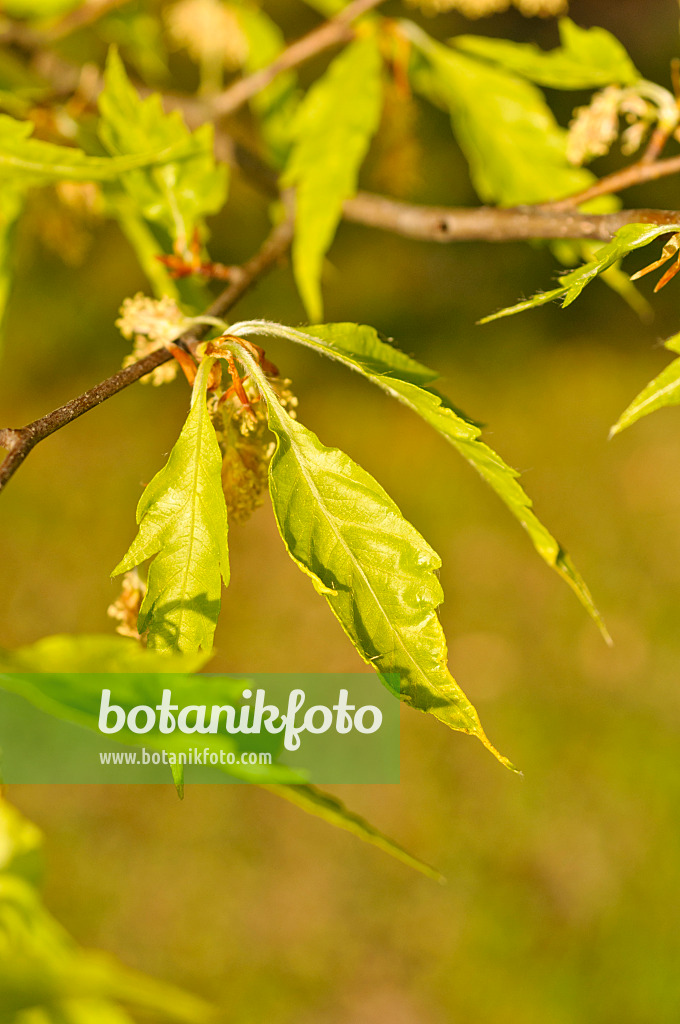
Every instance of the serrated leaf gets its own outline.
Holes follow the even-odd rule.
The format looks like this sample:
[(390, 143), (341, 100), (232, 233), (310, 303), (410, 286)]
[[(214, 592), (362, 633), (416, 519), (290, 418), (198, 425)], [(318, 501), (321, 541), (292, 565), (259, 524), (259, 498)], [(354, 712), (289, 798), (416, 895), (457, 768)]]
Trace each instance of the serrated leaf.
[(559, 276), (560, 286), (547, 292), (539, 292), (531, 298), (501, 310), (478, 321), (483, 324), (540, 306), (556, 299), (561, 299), (563, 308), (569, 306), (581, 293), (588, 284), (609, 268), (615, 265), (629, 253), (645, 246), (660, 236), (676, 231), (680, 228), (679, 224), (660, 225), (642, 224), (628, 224), (618, 230), (612, 240), (601, 248), (593, 259), (574, 270)]
[(191, 134), (185, 125), (179, 112), (164, 113), (160, 96), (156, 94), (142, 100), (128, 79), (124, 67), (114, 47), (109, 53), (105, 76), (105, 86), (98, 100), (101, 116), (99, 132), (106, 149), (113, 154), (139, 154), (155, 146), (162, 148), (181, 145), (186, 147), (182, 160), (168, 160), (161, 165), (145, 170), (131, 171), (121, 176), (121, 182), (146, 219), (162, 226), (181, 252), (185, 252), (204, 216), (218, 212), (226, 198), (227, 173), (225, 165), (216, 165), (213, 153), (213, 127), (207, 123)]
[(128, 173), (144, 174), (174, 158), (181, 165), (188, 147), (182, 138), (159, 143), (155, 148), (152, 140), (148, 140), (133, 155), (114, 157), (102, 157), (90, 156), (78, 148), (57, 145), (30, 138), (35, 126), (30, 122), (21, 121), (0, 113), (0, 186), (6, 187), (5, 181), (27, 188), (57, 181), (113, 181)]
[(600, 88), (611, 84), (630, 85), (642, 78), (622, 45), (609, 31), (599, 27), (583, 29), (567, 17), (559, 20), (561, 46), (550, 51), (544, 51), (534, 44), (469, 35), (457, 36), (451, 42), (458, 48), (472, 55), (499, 65), (540, 85), (562, 90), (577, 90), (587, 88)]
[(343, 830), (348, 831), (360, 839), (376, 847), (421, 873), (439, 882), (445, 881), (439, 871), (412, 855), (397, 843), (378, 830), (362, 817), (348, 809), (342, 802), (335, 797), (309, 785), (262, 786), (309, 813), (322, 819), (328, 823)]
[(537, 552), (570, 586), (609, 642), (609, 635), (588, 588), (567, 554), (534, 513), (531, 500), (520, 485), (517, 471), (508, 466), (496, 452), (480, 440), (481, 428), (458, 411), (445, 397), (425, 386), (436, 376), (434, 372), (382, 341), (374, 329), (365, 325), (331, 324), (310, 327), (295, 333), (300, 342), (318, 350), (358, 372), (417, 414), (454, 446), (493, 489), (527, 532)]
[[(269, 425), (278, 442), (269, 467), (270, 493), (279, 530), (292, 559), (311, 578), (317, 592), (323, 595), (362, 658), (378, 672), (382, 680), (399, 698), (419, 710), (432, 714), (451, 728), (476, 736), (506, 765), (510, 765), (490, 744), (481, 726), (476, 711), (448, 671), (446, 642), (436, 611), (444, 596), (436, 573), (442, 561), (373, 478), (340, 450), (325, 448), (313, 433), (285, 412), (256, 362), (246, 359), (267, 402)], [(388, 676), (399, 676), (400, 690), (395, 692)]]
[(42, 638), (34, 643), (11, 651), (0, 649), (0, 671), (10, 673), (99, 673), (103, 672), (122, 673), (192, 673), (200, 670), (213, 655), (210, 651), (191, 654), (165, 654), (143, 648), (138, 641), (120, 636), (89, 634), (59, 634)]
[(189, 653), (211, 648), (221, 600), (221, 581), (228, 585), (227, 512), (221, 481), (222, 457), (206, 405), (207, 374), (213, 360), (207, 359), (201, 363), (193, 390), (191, 411), (167, 463), (146, 488), (137, 508), (138, 534), (125, 557), (113, 572), (114, 576), (131, 569), (150, 558), (154, 558), (149, 570), (146, 593), (140, 612), (140, 632), (148, 631), (148, 648), (163, 652), (179, 651)]
[[(680, 405), (680, 357), (672, 362), (641, 391), (626, 409), (610, 431), (610, 438), (630, 426), (638, 420), (663, 407)], [(676, 335), (665, 342), (665, 347), (671, 351), (678, 353), (680, 349), (680, 335)]]
[(283, 176), (283, 185), (296, 188), (295, 236), (293, 246), (293, 267), (299, 291), (311, 319), (321, 319), (322, 311), (320, 280), (324, 257), (331, 244), (341, 217), (343, 203), (355, 193), (359, 170), (371, 140), (379, 125), (382, 91), (382, 59), (376, 38), (368, 37), (354, 41), (333, 61), (324, 75), (312, 86), (298, 110), (293, 127), (293, 148)]
[(557, 123), (541, 92), (531, 83), (501, 68), (492, 66), (433, 40), (417, 26), (409, 22), (400, 22), (402, 28), (417, 50), (411, 69), (414, 88), (450, 113), (454, 133), (468, 162), (473, 184), (482, 201), (508, 206), (549, 201), (582, 191), (596, 180), (588, 170), (571, 166), (567, 160), (567, 133)]

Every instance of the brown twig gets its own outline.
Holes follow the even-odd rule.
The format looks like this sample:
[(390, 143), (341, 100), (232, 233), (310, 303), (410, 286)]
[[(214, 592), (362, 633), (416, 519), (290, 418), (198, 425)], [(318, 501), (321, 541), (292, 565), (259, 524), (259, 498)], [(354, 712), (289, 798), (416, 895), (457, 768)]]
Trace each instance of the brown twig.
[(354, 36), (351, 23), (380, 4), (385, 0), (354, 0), (337, 15), (286, 48), (272, 63), (235, 83), (217, 96), (205, 102), (212, 117), (224, 117), (232, 114), (268, 85), (281, 73), (299, 66), (315, 56), (341, 43), (349, 42)]
[(676, 156), (650, 163), (640, 161), (604, 177), (585, 190), (560, 200), (542, 205), (543, 209), (554, 211), (571, 209), (588, 201), (602, 196), (619, 192), (634, 186), (675, 174), (680, 172), (680, 156)]
[[(0, 466), (0, 492), (39, 442), (115, 395), (171, 358), (171, 353), (165, 348), (160, 348), (137, 362), (121, 370), (86, 392), (45, 416), (19, 429), (0, 429), (0, 447), (9, 452)], [(247, 290), (278, 262), (289, 248), (293, 234), (291, 222), (289, 218), (274, 229), (258, 252), (240, 268), (235, 268), (231, 283), (218, 297), (206, 312), (210, 316), (221, 317), (237, 303)], [(209, 327), (201, 325), (184, 335), (181, 340), (189, 349), (194, 349)]]
[(344, 204), (343, 215), (346, 220), (393, 232), (407, 237), (442, 243), (477, 240), (492, 242), (503, 242), (535, 239), (578, 238), (609, 241), (620, 227), (629, 223), (644, 223), (676, 225), (680, 223), (680, 212), (648, 209), (623, 210), (603, 215), (586, 214), (571, 210), (558, 211), (548, 206), (530, 206), (505, 209), (490, 207), (463, 208), (431, 207), (410, 204), (367, 193), (361, 193)]

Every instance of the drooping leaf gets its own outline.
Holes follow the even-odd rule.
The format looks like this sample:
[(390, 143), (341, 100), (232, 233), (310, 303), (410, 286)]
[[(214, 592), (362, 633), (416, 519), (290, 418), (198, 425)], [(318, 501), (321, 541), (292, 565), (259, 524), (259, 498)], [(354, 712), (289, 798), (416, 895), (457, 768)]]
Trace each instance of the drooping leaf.
[(542, 94), (533, 84), (511, 73), (437, 42), (412, 23), (403, 21), (400, 25), (417, 50), (411, 70), (414, 87), (432, 101), (449, 111), (454, 132), (468, 163), (473, 184), (482, 201), (506, 206), (544, 202), (580, 192), (594, 182), (594, 176), (588, 170), (571, 166), (567, 160), (567, 133), (557, 123)]
[(263, 788), (285, 799), (311, 814), (321, 818), (330, 824), (351, 833), (360, 839), (371, 844), (430, 878), (440, 882), (444, 880), (442, 875), (434, 868), (409, 853), (405, 849), (378, 830), (362, 817), (348, 809), (341, 801), (311, 785), (263, 786)]
[(594, 259), (567, 273), (559, 276), (560, 286), (547, 292), (538, 293), (531, 298), (501, 310), (478, 321), (483, 324), (533, 308), (543, 305), (556, 299), (561, 299), (563, 308), (570, 305), (590, 282), (631, 252), (647, 245), (658, 237), (678, 230), (680, 224), (659, 225), (643, 224), (628, 224), (618, 230), (613, 239), (599, 250)]
[(496, 452), (480, 440), (481, 430), (478, 425), (463, 415), (445, 398), (427, 386), (437, 376), (434, 372), (380, 339), (376, 331), (369, 326), (350, 324), (331, 324), (310, 327), (298, 332), (290, 332), (290, 337), (331, 357), (363, 375), (387, 393), (411, 409), (455, 447), (492, 488), (527, 532), (537, 552), (571, 587), (609, 642), (609, 635), (588, 588), (569, 556), (534, 513), (531, 500), (520, 485), (517, 471), (508, 466)]
[(153, 557), (148, 576), (148, 588), (140, 611), (140, 632), (148, 631), (148, 647), (161, 652), (179, 651), (189, 653), (211, 648), (221, 600), (221, 581), (228, 585), (227, 513), (221, 482), (222, 457), (206, 405), (207, 375), (212, 359), (202, 361), (195, 383), (189, 416), (165, 467), (156, 475), (144, 491), (137, 510), (138, 534), (125, 557), (112, 573), (118, 575)]
[[(638, 420), (663, 407), (676, 405), (680, 404), (680, 358), (676, 358), (638, 394), (626, 409), (612, 428), (610, 432), (610, 438), (630, 426)], [(665, 347), (676, 354), (680, 352), (680, 335), (676, 335), (665, 342)]]
[[(190, 663), (192, 657), (175, 655), (165, 658), (155, 652), (149, 652), (161, 666), (160, 672), (147, 668), (106, 675), (106, 679), (114, 680), (115, 703), (128, 715), (133, 708), (142, 705), (154, 707), (159, 703), (164, 689), (169, 688), (177, 705), (185, 707), (196, 703), (198, 694), (202, 694), (202, 701), (221, 706), (239, 706), (243, 691), (251, 684), (249, 680), (221, 676), (199, 677), (176, 671), (169, 674), (164, 661), (177, 665), (185, 661)], [(102, 677), (100, 673), (66, 671), (31, 673), (0, 673), (0, 690), (16, 695), (55, 719), (77, 725), (101, 737), (99, 722), (102, 694)], [(220, 764), (219, 770), (244, 782), (275, 784), (307, 782), (309, 773), (276, 763), (281, 747), (281, 736), (263, 733), (258, 739), (258, 750), (271, 754), (272, 764), (241, 764), (238, 755), (252, 750), (253, 739), (248, 734), (205, 734), (201, 741), (213, 752), (237, 755), (235, 763)], [(155, 729), (140, 735), (123, 723), (114, 740), (129, 747), (140, 746), (173, 753), (187, 752), (196, 739), (179, 732), (164, 734)], [(174, 784), (182, 788), (184, 774), (172, 771)], [(147, 660), (152, 666), (155, 660), (151, 656)]]
[(25, 188), (47, 184), (57, 181), (115, 181), (122, 175), (152, 173), (169, 160), (174, 158), (180, 166), (188, 149), (184, 139), (160, 140), (156, 147), (150, 138), (134, 154), (115, 157), (90, 156), (77, 148), (58, 145), (30, 138), (35, 126), (30, 122), (21, 121), (0, 113), (0, 187), (4, 188), (7, 181)]
[(215, 163), (213, 152), (213, 130), (210, 124), (204, 125), (192, 134), (186, 127), (179, 112), (164, 113), (160, 96), (156, 94), (142, 100), (128, 79), (122, 61), (113, 47), (107, 61), (104, 89), (98, 98), (101, 115), (100, 138), (111, 154), (136, 154), (146, 152), (152, 147), (166, 148), (178, 145), (185, 145), (185, 154), (181, 160), (170, 160), (146, 170), (131, 171), (121, 176), (122, 183), (146, 219), (162, 226), (181, 252), (185, 252), (204, 216), (217, 212), (225, 201), (227, 178), (226, 167)]
[(324, 256), (330, 246), (341, 216), (343, 202), (356, 192), (358, 173), (370, 141), (379, 124), (382, 88), (381, 56), (376, 38), (368, 37), (354, 41), (332, 62), (327, 71), (309, 90), (296, 115), (293, 127), (293, 148), (283, 176), (283, 185), (296, 187), (295, 239), (293, 245), (293, 265), (298, 288), (311, 319), (320, 319), (322, 314), (320, 279)]
[(544, 51), (534, 44), (471, 35), (458, 36), (452, 41), (455, 46), (474, 56), (487, 60), (543, 86), (564, 90), (576, 90), (588, 88), (600, 88), (611, 84), (630, 85), (641, 78), (624, 47), (612, 34), (600, 27), (582, 28), (567, 17), (559, 20), (561, 46), (550, 51)]
[[(444, 596), (436, 573), (442, 562), (375, 480), (340, 450), (326, 448), (310, 430), (288, 416), (256, 362), (247, 360), (267, 403), (269, 427), (277, 437), (277, 447), (269, 466), (270, 492), (279, 530), (292, 559), (310, 577), (317, 592), (323, 595), (362, 658), (380, 674), (382, 681), (401, 699), (417, 709), (432, 714), (450, 727), (478, 737), (504, 764), (509, 764), (490, 744), (481, 726), (476, 711), (448, 671), (446, 642), (436, 611)], [(396, 693), (389, 676), (401, 679), (400, 690)]]
[(0, 649), (0, 671), (11, 673), (99, 673), (103, 672), (122, 673), (142, 672), (149, 673), (192, 673), (201, 669), (212, 656), (210, 651), (188, 654), (165, 654), (143, 648), (136, 640), (120, 636), (89, 634), (59, 634), (42, 638), (34, 643), (11, 651)]

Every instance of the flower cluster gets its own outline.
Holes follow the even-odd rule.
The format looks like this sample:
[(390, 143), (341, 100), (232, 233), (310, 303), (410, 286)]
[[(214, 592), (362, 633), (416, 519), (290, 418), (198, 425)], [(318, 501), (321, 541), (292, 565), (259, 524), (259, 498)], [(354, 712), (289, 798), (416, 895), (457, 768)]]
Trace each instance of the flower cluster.
[(137, 622), (141, 605), (146, 592), (146, 584), (135, 569), (123, 575), (121, 593), (115, 602), (111, 604), (107, 610), (107, 615), (119, 624), (116, 627), (116, 632), (123, 636), (130, 637), (136, 640), (141, 640), (137, 627)]
[(426, 13), (434, 14), (453, 10), (457, 10), (468, 18), (475, 19), (506, 11), (513, 6), (526, 16), (540, 16), (547, 17), (566, 13), (568, 6), (568, 0), (410, 0), (424, 9)]
[[(245, 406), (236, 394), (209, 398), (209, 408), (223, 455), (222, 481), (228, 512), (233, 521), (241, 523), (247, 521), (255, 510), (263, 504), (267, 483), (268, 465), (276, 446), (268, 429), (266, 409), (254, 384), (247, 379), (242, 383), (251, 407)], [(297, 400), (290, 388), (290, 380), (276, 379), (271, 382), (282, 404), (292, 418), (296, 415)]]
[(243, 67), (249, 55), (249, 43), (241, 28), (236, 12), (218, 0), (181, 0), (166, 11), (165, 19), (169, 35), (178, 46), (185, 48), (197, 62), (215, 62), (233, 72)]
[[(157, 300), (139, 293), (132, 298), (125, 299), (120, 310), (120, 316), (116, 324), (124, 338), (129, 340), (134, 338), (133, 352), (125, 359), (123, 365), (127, 366), (143, 358), (161, 345), (166, 345), (173, 341), (191, 326), (193, 321), (184, 314), (173, 299), (167, 296)], [(179, 365), (173, 360), (158, 366), (146, 379), (156, 386), (174, 379)]]

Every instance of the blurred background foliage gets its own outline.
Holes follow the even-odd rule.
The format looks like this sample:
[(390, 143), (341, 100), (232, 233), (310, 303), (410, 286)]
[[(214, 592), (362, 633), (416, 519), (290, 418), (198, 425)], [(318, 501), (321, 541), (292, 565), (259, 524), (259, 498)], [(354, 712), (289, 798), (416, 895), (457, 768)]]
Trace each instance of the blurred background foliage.
[[(374, 851), (250, 787), (195, 787), (180, 805), (172, 788), (14, 787), (8, 796), (48, 834), (46, 905), (81, 943), (114, 952), (130, 965), (185, 986), (223, 1005), (226, 1021), (290, 1024), (456, 1024), (667, 1024), (680, 1019), (680, 935), (674, 910), (680, 871), (680, 628), (680, 419), (665, 410), (608, 443), (607, 430), (637, 391), (668, 362), (659, 341), (678, 330), (676, 283), (654, 299), (655, 320), (645, 325), (599, 282), (565, 313), (551, 306), (511, 320), (476, 328), (476, 319), (548, 283), (556, 267), (547, 249), (514, 244), (427, 245), (344, 225), (330, 257), (326, 317), (370, 323), (445, 375), (445, 392), (472, 416), (488, 423), (490, 443), (518, 469), (541, 517), (567, 547), (590, 584), (615, 640), (609, 651), (568, 590), (540, 562), (501, 504), (438, 437), (356, 377), (279, 342), (267, 351), (295, 384), (304, 418), (326, 444), (339, 444), (378, 479), (443, 557), (444, 621), (453, 672), (476, 705), (492, 740), (525, 771), (522, 780), (504, 771), (476, 744), (402, 708), (402, 784), (394, 787), (336, 788), (351, 805), (448, 875), (441, 888)], [(107, 632), (106, 608), (118, 591), (107, 577), (133, 536), (135, 502), (176, 438), (189, 401), (185, 382), (162, 389), (135, 386), (38, 446), (3, 496), (0, 509), (0, 644), (10, 648), (56, 632)], [(9, 312), (0, 388), (2, 424), (24, 424), (113, 372), (127, 351), (113, 324), (122, 298), (148, 288), (125, 241), (110, 223), (95, 233), (77, 266), (63, 262), (46, 236), (57, 208), (38, 196), (17, 240), (18, 276)], [(232, 532), (232, 582), (224, 598), (214, 668), (227, 671), (363, 670), (335, 619), (283, 551), (269, 508)], [(569, 13), (581, 25), (603, 24), (623, 41), (643, 74), (666, 85), (678, 42), (678, 6), (670, 0), (574, 0)], [(476, 202), (445, 116), (417, 105), (423, 163), (410, 198), (454, 205)], [(212, 221), (212, 258), (237, 263), (255, 250), (266, 228), (266, 204), (237, 177), (227, 209)], [(514, 13), (473, 23), (454, 13), (423, 22), (441, 38), (467, 30), (555, 45), (555, 24)], [(288, 268), (265, 280), (239, 307), (238, 314), (301, 324), (303, 315)], [(679, 207), (676, 179), (627, 192), (626, 206)], [(267, 7), (291, 39), (316, 22), (296, 0), (275, 0)], [(556, 96), (556, 110), (565, 124), (571, 97)], [(380, 168), (376, 152), (364, 183)]]

